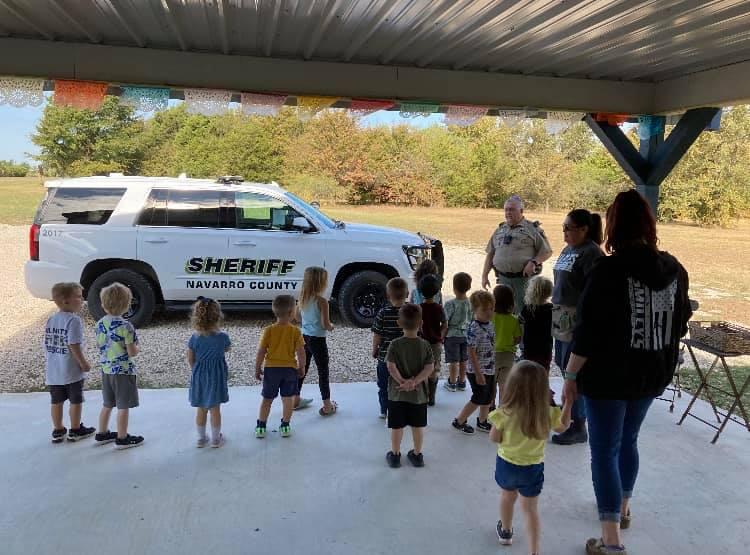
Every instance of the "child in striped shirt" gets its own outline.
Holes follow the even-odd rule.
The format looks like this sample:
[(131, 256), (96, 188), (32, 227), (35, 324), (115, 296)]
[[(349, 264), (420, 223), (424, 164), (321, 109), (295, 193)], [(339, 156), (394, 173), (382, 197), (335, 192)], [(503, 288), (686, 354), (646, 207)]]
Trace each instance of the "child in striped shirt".
[(385, 419), (387, 415), (388, 399), (388, 382), (389, 374), (386, 359), (386, 355), (391, 341), (403, 335), (403, 331), (398, 324), (399, 312), (400, 308), (405, 302), (408, 295), (408, 286), (405, 280), (401, 278), (391, 278), (386, 285), (386, 292), (389, 303), (378, 312), (371, 328), (373, 333), (372, 356), (377, 359), (377, 374), (378, 394), (380, 409), (380, 418)]

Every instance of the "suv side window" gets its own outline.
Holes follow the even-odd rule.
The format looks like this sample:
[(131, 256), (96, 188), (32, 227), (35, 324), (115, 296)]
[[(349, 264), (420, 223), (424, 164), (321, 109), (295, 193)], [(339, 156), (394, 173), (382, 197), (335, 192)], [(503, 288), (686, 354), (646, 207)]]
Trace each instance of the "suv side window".
[(292, 224), (295, 217), (301, 217), (300, 213), (290, 206), (274, 198), (260, 193), (250, 192), (235, 192), (236, 228), (243, 229), (286, 231), (293, 229)]
[(125, 188), (57, 188), (48, 190), (47, 194), (35, 217), (35, 223), (40, 224), (49, 223), (64, 224), (102, 225), (107, 222), (125, 192)]
[(138, 225), (201, 228), (231, 227), (232, 223), (231, 213), (228, 207), (228, 193), (216, 190), (190, 190), (152, 189), (138, 220)]

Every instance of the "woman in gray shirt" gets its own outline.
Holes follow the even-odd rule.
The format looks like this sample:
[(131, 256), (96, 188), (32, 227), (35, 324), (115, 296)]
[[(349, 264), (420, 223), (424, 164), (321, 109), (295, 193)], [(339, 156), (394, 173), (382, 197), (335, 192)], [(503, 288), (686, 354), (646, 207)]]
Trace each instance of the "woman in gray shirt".
[[(603, 255), (600, 245), (603, 239), (601, 217), (584, 209), (577, 209), (568, 213), (563, 225), (564, 240), (566, 244), (557, 260), (553, 269), (554, 276), (552, 328), (552, 333), (555, 340), (555, 362), (561, 369), (565, 368), (569, 357), (575, 318), (576, 306), (583, 291), (587, 276), (597, 259)], [(572, 424), (568, 430), (551, 438), (555, 444), (568, 445), (587, 442), (586, 418), (583, 401), (577, 399), (572, 408)]]

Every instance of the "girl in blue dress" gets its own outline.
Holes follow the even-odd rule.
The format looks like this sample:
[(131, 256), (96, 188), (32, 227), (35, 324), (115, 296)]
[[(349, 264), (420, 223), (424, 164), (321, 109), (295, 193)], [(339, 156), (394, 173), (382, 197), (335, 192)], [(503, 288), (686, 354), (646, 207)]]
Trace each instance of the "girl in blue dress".
[(220, 404), (228, 402), (228, 368), (224, 353), (230, 350), (231, 343), (228, 335), (219, 329), (223, 317), (219, 303), (211, 299), (200, 297), (192, 308), (191, 322), (195, 331), (188, 342), (187, 358), (192, 370), (189, 398), (192, 407), (196, 407), (197, 447), (202, 448), (208, 445), (209, 439), (206, 433), (207, 416), (210, 412), (211, 426), (211, 446), (217, 448), (223, 445), (224, 439), (221, 429), (221, 419)]

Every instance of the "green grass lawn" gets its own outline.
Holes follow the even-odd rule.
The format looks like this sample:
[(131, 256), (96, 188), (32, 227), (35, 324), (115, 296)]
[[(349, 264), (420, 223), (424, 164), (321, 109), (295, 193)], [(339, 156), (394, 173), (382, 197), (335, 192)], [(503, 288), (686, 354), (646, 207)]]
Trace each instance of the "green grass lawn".
[[(688, 400), (700, 385), (700, 379), (692, 364), (687, 362), (683, 367), (681, 374), (681, 383), (683, 388), (690, 392)], [(750, 373), (750, 366), (735, 366), (731, 365), (731, 358), (728, 362), (736, 387), (739, 391)], [(731, 393), (731, 387), (724, 371), (719, 367), (714, 370), (709, 378), (708, 383)], [(729, 409), (734, 399), (730, 396), (711, 389), (711, 395), (715, 403), (721, 408), (725, 410)], [(742, 398), (746, 411), (750, 411), (750, 390), (746, 390)], [(734, 417), (740, 417), (739, 409), (735, 409)], [(704, 401), (708, 401), (706, 394), (702, 392), (701, 397)]]
[(37, 207), (44, 193), (43, 181), (39, 177), (26, 178), (0, 178), (0, 224), (15, 225), (22, 225), (31, 224)]

